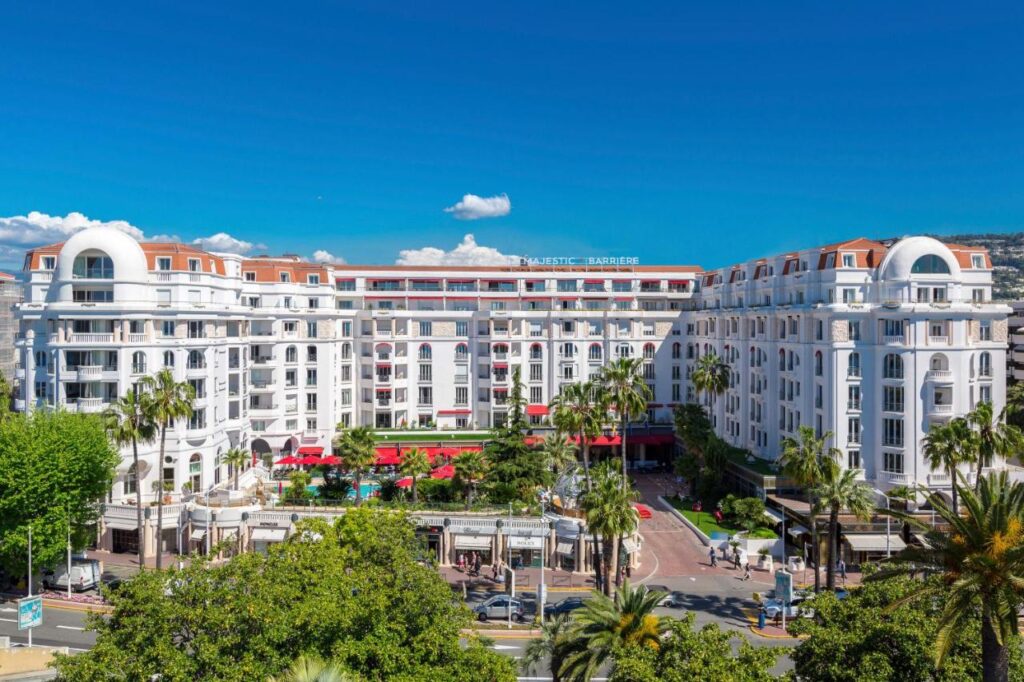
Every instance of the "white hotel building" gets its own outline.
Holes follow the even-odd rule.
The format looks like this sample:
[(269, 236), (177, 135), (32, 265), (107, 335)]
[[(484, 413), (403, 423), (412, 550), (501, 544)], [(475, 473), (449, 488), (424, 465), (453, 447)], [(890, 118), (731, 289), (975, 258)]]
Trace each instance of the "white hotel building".
[[(321, 265), (294, 259), (206, 253), (180, 244), (140, 243), (113, 228), (93, 228), (75, 234), (67, 242), (31, 250), (26, 259), (25, 301), (19, 308), (21, 357), (19, 409), (58, 405), (83, 412), (99, 412), (143, 375), (167, 367), (197, 389), (196, 414), (168, 437), (165, 476), (180, 490), (206, 491), (228, 479), (220, 455), (237, 445), (269, 457), (307, 446), (328, 449), (336, 424), (367, 424), (384, 429), (430, 424), (442, 429), (487, 428), (504, 419), (512, 369), (520, 367), (532, 420), (544, 421), (547, 403), (562, 385), (590, 377), (611, 357), (641, 357), (654, 395), (647, 419), (668, 423), (672, 406), (694, 396), (687, 379), (699, 355), (713, 349), (733, 367), (733, 386), (714, 406), (715, 427), (732, 442), (766, 458), (777, 458), (780, 440), (803, 422), (834, 433), (849, 462), (882, 488), (902, 483), (948, 484), (941, 472), (928, 472), (917, 446), (930, 424), (964, 413), (980, 400), (1004, 401), (1008, 308), (990, 303), (991, 266), (984, 250), (945, 246), (929, 238), (908, 238), (889, 246), (865, 240), (803, 251), (706, 273), (692, 266), (616, 266), (432, 267)], [(151, 498), (158, 457), (155, 445), (143, 448), (142, 495)], [(137, 492), (127, 456), (110, 497), (115, 501)]]

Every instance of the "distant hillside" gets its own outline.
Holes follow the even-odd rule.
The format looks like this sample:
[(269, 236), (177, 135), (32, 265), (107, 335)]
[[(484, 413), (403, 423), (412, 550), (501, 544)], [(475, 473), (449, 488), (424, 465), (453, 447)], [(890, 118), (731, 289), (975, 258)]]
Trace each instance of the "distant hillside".
[(1024, 299), (1024, 232), (1000, 234), (985, 234), (945, 235), (935, 237), (944, 242), (986, 247), (990, 253), (994, 268), (994, 279), (993, 298), (999, 300), (1017, 300)]

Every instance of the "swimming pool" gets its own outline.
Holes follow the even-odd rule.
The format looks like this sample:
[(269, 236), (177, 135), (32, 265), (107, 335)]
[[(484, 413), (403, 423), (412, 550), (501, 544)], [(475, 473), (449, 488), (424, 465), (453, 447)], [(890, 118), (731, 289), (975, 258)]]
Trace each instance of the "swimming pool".
[[(360, 484), (361, 496), (364, 500), (374, 495), (374, 493), (380, 489), (380, 484), (375, 482), (364, 482)], [(307, 485), (307, 490), (315, 497), (319, 497), (319, 486), (315, 485)], [(354, 489), (349, 491), (347, 496), (350, 500), (355, 498), (355, 493)]]

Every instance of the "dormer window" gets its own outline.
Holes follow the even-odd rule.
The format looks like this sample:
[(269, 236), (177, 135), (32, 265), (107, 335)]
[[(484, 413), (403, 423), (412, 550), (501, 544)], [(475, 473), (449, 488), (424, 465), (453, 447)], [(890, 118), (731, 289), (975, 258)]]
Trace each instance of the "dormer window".
[(834, 268), (835, 264), (835, 254), (830, 253), (826, 256), (825, 267), (826, 269), (830, 269)]
[(985, 257), (981, 254), (972, 254), (971, 258), (972, 268), (977, 269), (985, 269)]
[(256, 272), (248, 271), (243, 273), (244, 281), (249, 282), (256, 282)]
[(170, 271), (171, 269), (172, 261), (170, 257), (158, 257), (157, 260), (157, 271)]
[(311, 285), (320, 285), (320, 278), (319, 274), (308, 274), (307, 277), (307, 283)]
[(55, 270), (56, 258), (55, 256), (43, 256), (41, 260), (42, 260), (42, 269), (47, 270)]
[(847, 268), (852, 268), (856, 267), (854, 254), (844, 253), (842, 256), (842, 267)]
[(201, 272), (201, 261), (197, 258), (189, 258), (188, 263), (188, 267), (190, 272)]
[(281, 284), (282, 283), (289, 283), (290, 281), (290, 273), (286, 272), (281, 272), (279, 275)]

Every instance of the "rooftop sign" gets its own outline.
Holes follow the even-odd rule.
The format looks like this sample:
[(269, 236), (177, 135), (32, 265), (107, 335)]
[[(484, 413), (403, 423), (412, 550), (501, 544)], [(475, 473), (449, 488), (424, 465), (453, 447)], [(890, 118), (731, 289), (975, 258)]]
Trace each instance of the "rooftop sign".
[(623, 257), (579, 257), (554, 256), (537, 258), (529, 257), (520, 259), (520, 266), (634, 266), (640, 264), (640, 258), (631, 256)]

